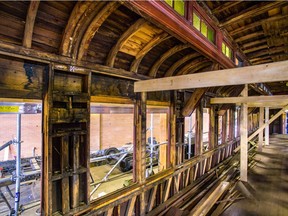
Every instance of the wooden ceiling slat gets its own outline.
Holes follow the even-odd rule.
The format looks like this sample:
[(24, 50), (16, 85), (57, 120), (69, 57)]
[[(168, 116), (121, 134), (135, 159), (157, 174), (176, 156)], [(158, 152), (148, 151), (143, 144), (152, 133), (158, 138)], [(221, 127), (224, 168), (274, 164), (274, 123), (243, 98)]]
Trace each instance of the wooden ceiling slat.
[(222, 12), (231, 8), (232, 7), (233, 7), (241, 3), (241, 1), (236, 1), (232, 2), (226, 2), (224, 3), (212, 10), (212, 13), (215, 14)]
[(262, 31), (257, 31), (259, 32), (255, 32), (250, 34), (245, 35), (234, 40), (236, 43), (243, 42), (243, 41), (258, 37), (264, 35), (264, 32)]
[(186, 74), (190, 73), (191, 70), (193, 70), (193, 68), (197, 67), (203, 63), (210, 61), (204, 57), (200, 57), (196, 59), (187, 64), (183, 67), (177, 72), (176, 76), (182, 75), (186, 75)]

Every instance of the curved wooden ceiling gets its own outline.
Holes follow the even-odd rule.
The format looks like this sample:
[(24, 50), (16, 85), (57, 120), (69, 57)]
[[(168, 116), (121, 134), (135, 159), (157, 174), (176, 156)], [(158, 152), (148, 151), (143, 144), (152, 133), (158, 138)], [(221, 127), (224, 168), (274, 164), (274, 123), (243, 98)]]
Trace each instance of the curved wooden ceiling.
[[(136, 13), (129, 9), (126, 5), (116, 1), (83, 1), (79, 2), (69, 1), (43, 1), (39, 2), (15, 1), (1, 1), (0, 6), (0, 42), (14, 45), (72, 59), (75, 63), (79, 62), (83, 65), (98, 65), (121, 70), (134, 75), (143, 75), (150, 78), (173, 76), (212, 70), (214, 62), (206, 57), (189, 44), (176, 38), (154, 23), (142, 17), (141, 11)], [(201, 5), (208, 7), (213, 15), (218, 19), (220, 27), (224, 28), (246, 55), (252, 64), (259, 64), (288, 59), (288, 21), (288, 5), (287, 1), (275, 2), (257, 2), (241, 1), (237, 2), (207, 1)]]

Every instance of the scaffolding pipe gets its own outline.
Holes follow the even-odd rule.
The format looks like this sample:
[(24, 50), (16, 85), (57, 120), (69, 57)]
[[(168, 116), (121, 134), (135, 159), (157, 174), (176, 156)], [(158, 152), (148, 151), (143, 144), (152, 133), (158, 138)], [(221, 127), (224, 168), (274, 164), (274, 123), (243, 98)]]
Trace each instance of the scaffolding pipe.
[(17, 144), (16, 167), (16, 177), (15, 194), (15, 215), (18, 215), (20, 199), (20, 194), (21, 170), (21, 114), (17, 114), (17, 138), (16, 136), (17, 142), (16, 146)]
[(188, 159), (192, 158), (191, 157), (192, 144), (191, 140), (192, 136), (191, 137), (192, 133), (192, 113), (189, 119), (189, 124), (188, 139)]
[(150, 136), (151, 134), (150, 139), (150, 174), (154, 173), (153, 172), (153, 153), (154, 149), (153, 144), (154, 146), (153, 130), (153, 113), (151, 113), (150, 129)]

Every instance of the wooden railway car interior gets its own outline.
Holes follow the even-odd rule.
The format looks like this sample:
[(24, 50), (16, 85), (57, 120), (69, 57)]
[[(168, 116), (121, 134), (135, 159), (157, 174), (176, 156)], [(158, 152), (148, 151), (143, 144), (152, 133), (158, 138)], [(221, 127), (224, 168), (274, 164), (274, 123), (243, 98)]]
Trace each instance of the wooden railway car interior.
[[(247, 196), (248, 168), (256, 165), (254, 158), (268, 147), (270, 134), (288, 134), (286, 113), (288, 102), (288, 1), (187, 1), (179, 0), (137, 1), (0, 1), (0, 113), (18, 113), (8, 103), (41, 103), (42, 132), (41, 173), (41, 200), (38, 213), (42, 215), (119, 215), (123, 216), (142, 215), (219, 215), (231, 205), (230, 201), (244, 198), (239, 192), (235, 191), (236, 185)], [(109, 187), (109, 175), (120, 165), (127, 172), (125, 184), (117, 182), (111, 184), (122, 186), (97, 197), (92, 195), (104, 183)], [(110, 160), (112, 169), (99, 178), (100, 184), (93, 180), (93, 166), (101, 165), (99, 157)], [(112, 139), (122, 141), (125, 136), (130, 143), (119, 150), (110, 145)], [(97, 155), (94, 151), (95, 141), (103, 150), (110, 148), (112, 156), (108, 154)], [(112, 118), (116, 114), (121, 128), (121, 121), (128, 123), (119, 130), (114, 128)], [(25, 215), (25, 211), (20, 212), (16, 192), (14, 215)], [(271, 137), (271, 143), (287, 139), (285, 135), (278, 136)], [(105, 137), (109, 141), (106, 148), (103, 143)], [(288, 213), (287, 205), (280, 211)], [(16, 180), (21, 178), (16, 172)], [(155, 133), (158, 139), (154, 142)]]

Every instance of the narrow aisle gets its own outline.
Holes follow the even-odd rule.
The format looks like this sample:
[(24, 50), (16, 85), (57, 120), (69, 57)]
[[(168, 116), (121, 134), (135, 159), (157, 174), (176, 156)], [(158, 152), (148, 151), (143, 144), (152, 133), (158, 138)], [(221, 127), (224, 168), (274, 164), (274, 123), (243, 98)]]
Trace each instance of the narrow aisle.
[(263, 152), (258, 152), (255, 158), (257, 163), (253, 168), (249, 170), (248, 179), (250, 186), (256, 190), (253, 193), (255, 200), (244, 199), (235, 203), (222, 214), (224, 216), (270, 216), (288, 216), (288, 135), (275, 135), (270, 137), (270, 145), (263, 148)]

